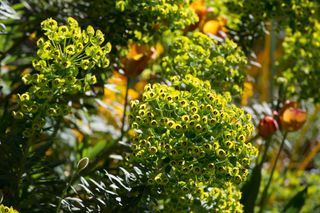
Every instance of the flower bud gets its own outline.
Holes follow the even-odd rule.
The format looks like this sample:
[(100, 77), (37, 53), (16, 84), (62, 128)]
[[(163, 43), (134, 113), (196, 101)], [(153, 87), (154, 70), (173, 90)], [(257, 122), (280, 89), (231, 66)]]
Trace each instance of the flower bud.
[(87, 157), (82, 157), (84, 158), (80, 159), (77, 165), (77, 168), (79, 172), (80, 172), (86, 168), (88, 166), (89, 162), (89, 158)]
[(269, 116), (265, 116), (262, 120), (260, 120), (258, 127), (258, 133), (261, 137), (266, 138), (268, 138), (277, 131), (278, 127), (278, 123), (277, 122), (273, 117)]
[(300, 129), (303, 125), (305, 122), (307, 118), (307, 113), (305, 110), (297, 108), (294, 108), (290, 107), (283, 111), (280, 115), (280, 123), (283, 130), (290, 132), (296, 131)]

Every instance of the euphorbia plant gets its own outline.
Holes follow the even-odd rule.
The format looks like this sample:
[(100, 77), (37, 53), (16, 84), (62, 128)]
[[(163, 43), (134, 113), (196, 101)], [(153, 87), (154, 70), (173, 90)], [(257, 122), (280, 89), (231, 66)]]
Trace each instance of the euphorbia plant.
[(19, 111), (13, 111), (14, 118), (19, 119), (24, 119), (30, 127), (26, 128), (22, 134), (26, 137), (31, 137), (36, 133), (41, 131), (46, 123), (45, 116), (54, 117), (67, 115), (71, 111), (70, 102), (70, 96), (88, 91), (92, 85), (96, 84), (97, 80), (94, 71), (96, 67), (103, 69), (107, 68), (110, 62), (106, 54), (111, 51), (111, 43), (106, 43), (103, 47), (102, 45), (105, 41), (103, 33), (99, 30), (95, 31), (92, 26), (88, 26), (86, 30), (82, 30), (77, 21), (70, 16), (68, 19), (68, 25), (59, 25), (54, 19), (50, 18), (42, 22), (41, 26), (45, 33), (46, 38), (40, 38), (37, 42), (39, 59), (35, 59), (32, 61), (34, 69), (39, 72), (32, 74), (24, 74), (23, 79), (25, 84), (30, 86), (27, 92), (18, 95), (19, 99)]
[[(10, 21), (10, 11), (5, 0), (0, 3), (1, 24), (0, 53), (1, 70), (0, 75), (0, 200), (0, 209), (14, 211), (12, 207), (22, 212), (159, 212), (251, 212), (268, 210), (267, 204), (273, 205), (274, 180), (285, 180), (286, 170), (290, 175), (295, 168), (308, 175), (317, 170), (318, 161), (316, 157), (319, 146), (317, 142), (319, 122), (316, 118), (320, 106), (310, 107), (319, 100), (317, 83), (319, 76), (317, 59), (319, 47), (319, 2), (309, 0), (275, 1), (230, 0), (220, 1), (200, 0), (158, 1), (140, 0), (44, 1), (30, 0), (14, 6), (21, 18)], [(304, 183), (301, 176), (302, 189), (291, 190), (299, 193), (280, 210), (301, 209), (309, 185), (314, 184), (309, 177)], [(295, 148), (303, 162), (293, 162)], [(239, 107), (239, 97), (243, 94), (241, 103), (246, 105), (247, 113)], [(250, 86), (243, 91), (243, 84), (250, 82)], [(298, 205), (292, 205), (297, 198), (302, 200)], [(259, 87), (260, 82), (271, 87)], [(296, 101), (285, 104), (288, 99)], [(63, 25), (57, 24), (64, 21), (68, 24)], [(258, 62), (263, 68), (260, 73)], [(259, 100), (269, 102), (263, 105)], [(261, 151), (259, 157), (256, 146)]]
[(209, 82), (200, 80), (189, 74), (184, 78), (180, 79), (176, 76), (172, 77), (172, 86), (157, 84), (146, 86), (141, 101), (131, 101), (132, 110), (130, 117), (132, 128), (137, 131), (132, 143), (133, 155), (129, 158), (133, 165), (138, 165), (145, 174), (144, 180), (152, 193), (151, 198), (155, 200), (165, 211), (192, 211), (199, 208), (205, 203), (208, 210), (221, 211), (242, 212), (242, 208), (239, 202), (241, 196), (236, 187), (246, 180), (251, 159), (258, 154), (252, 144), (245, 142), (254, 128), (250, 122), (251, 116), (245, 113), (234, 105), (230, 104), (231, 98), (230, 93), (219, 94), (212, 90)]

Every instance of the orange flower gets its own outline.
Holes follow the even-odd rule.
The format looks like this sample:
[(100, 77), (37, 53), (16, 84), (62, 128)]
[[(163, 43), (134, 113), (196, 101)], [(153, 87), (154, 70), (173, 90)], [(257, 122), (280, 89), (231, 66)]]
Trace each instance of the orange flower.
[(206, 7), (206, 5), (205, 0), (196, 0), (192, 2), (190, 6), (193, 11), (197, 14), (199, 18), (199, 22), (202, 22), (205, 18), (206, 20), (206, 16), (209, 11), (208, 10)]
[(205, 9), (205, 0), (197, 0), (193, 1), (190, 5), (191, 9), (192, 9), (196, 12), (200, 11)]
[(266, 138), (268, 138), (275, 133), (278, 129), (278, 124), (276, 120), (272, 117), (270, 116), (266, 116), (261, 120), (260, 121), (258, 127), (258, 133), (261, 137)]
[[(116, 128), (120, 128), (122, 123), (123, 111), (124, 107), (126, 90), (127, 82), (127, 78), (119, 73), (114, 71), (112, 76), (108, 80), (106, 86), (104, 90), (104, 96), (100, 105), (99, 111), (108, 122), (108, 123)], [(146, 85), (146, 81), (139, 81), (134, 84), (132, 88), (129, 88), (128, 93), (128, 101), (135, 99), (138, 99), (142, 92), (145, 85)]]
[(129, 43), (129, 51), (126, 57), (121, 61), (124, 69), (125, 74), (129, 77), (133, 77), (138, 75), (147, 67), (149, 62), (153, 55), (153, 48), (146, 46), (139, 45), (135, 43), (131, 43), (130, 45)]
[(227, 32), (228, 31), (226, 27), (225, 27), (227, 23), (227, 18), (224, 16), (219, 16), (217, 19), (213, 20), (209, 20), (205, 22), (202, 28), (203, 33), (209, 34), (208, 33), (215, 35), (216, 35), (220, 32), (219, 31)]

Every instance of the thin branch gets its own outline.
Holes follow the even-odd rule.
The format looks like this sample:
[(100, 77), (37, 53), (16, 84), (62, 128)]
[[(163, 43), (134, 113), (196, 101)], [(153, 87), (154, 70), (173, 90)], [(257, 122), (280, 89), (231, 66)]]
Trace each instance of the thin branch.
[(261, 199), (260, 202), (260, 208), (259, 213), (262, 213), (264, 209), (266, 199), (268, 194), (268, 190), (271, 184), (275, 169), (280, 155), (283, 149), (285, 141), (287, 137), (288, 132), (285, 132), (282, 139), (280, 147), (278, 152), (274, 163), (272, 169), (270, 176), (266, 185), (262, 193)]

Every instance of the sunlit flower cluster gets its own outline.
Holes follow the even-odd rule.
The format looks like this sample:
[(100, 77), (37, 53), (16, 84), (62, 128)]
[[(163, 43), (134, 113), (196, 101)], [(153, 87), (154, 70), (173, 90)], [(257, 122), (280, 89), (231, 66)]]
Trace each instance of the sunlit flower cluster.
[(152, 1), (146, 0), (134, 1), (130, 1), (119, 0), (115, 1), (116, 9), (124, 14), (130, 14), (130, 16), (124, 16), (125, 20), (125, 24), (127, 27), (126, 33), (130, 33), (133, 39), (143, 43), (150, 42), (154, 35), (162, 35), (158, 34), (166, 30), (180, 30), (198, 21), (198, 17), (192, 10), (189, 5), (189, 1), (182, 0)]
[(148, 169), (148, 184), (161, 190), (165, 193), (171, 193), (180, 196), (190, 194), (193, 199), (200, 198), (209, 205), (219, 205), (214, 197), (215, 192), (211, 188), (216, 187), (223, 191), (221, 187), (228, 183), (237, 185), (246, 179), (251, 158), (258, 153), (251, 143), (245, 142), (254, 128), (250, 122), (251, 116), (235, 106), (228, 104), (231, 100), (230, 93), (218, 94), (211, 90), (210, 83), (187, 74), (185, 79), (180, 80), (177, 76), (171, 78), (172, 86), (156, 84), (146, 86), (140, 103), (138, 100), (131, 102), (132, 111), (130, 116), (131, 126), (138, 132), (132, 143), (133, 154), (131, 160), (135, 163), (139, 163)]
[(70, 109), (67, 104), (68, 98), (66, 97), (79, 93), (83, 93), (98, 81), (92, 71), (94, 68), (103, 69), (107, 68), (109, 64), (107, 56), (111, 49), (110, 42), (101, 47), (105, 40), (103, 33), (99, 30), (94, 30), (93, 26), (88, 26), (86, 30), (82, 30), (75, 19), (68, 17), (68, 24), (59, 26), (55, 20), (50, 18), (41, 23), (41, 27), (44, 31), (46, 38), (42, 37), (37, 42), (39, 59), (33, 60), (33, 67), (37, 72), (33, 74), (27, 74), (23, 77), (24, 83), (30, 87), (25, 93), (18, 95), (20, 104), (19, 110), (13, 112), (14, 117), (18, 119), (26, 118), (32, 120), (31, 127), (25, 130), (24, 135), (27, 137), (31, 135), (36, 131), (40, 131), (45, 124), (45, 117), (48, 116), (52, 117), (65, 115), (69, 113)]
[(183, 78), (186, 74), (190, 74), (201, 79), (205, 80), (209, 79), (215, 90), (219, 92), (227, 91), (231, 91), (232, 94), (238, 94), (242, 92), (242, 86), (246, 76), (242, 66), (246, 64), (246, 59), (243, 53), (234, 42), (228, 39), (225, 40), (221, 43), (217, 40), (211, 38), (204, 34), (197, 32), (199, 33), (194, 33), (189, 36), (176, 36), (169, 47), (169, 55), (163, 58), (162, 61), (163, 73), (160, 74), (165, 77), (177, 75)]

